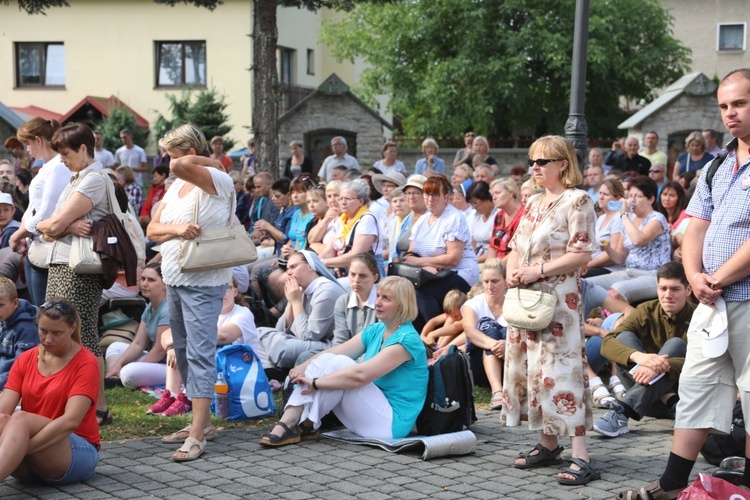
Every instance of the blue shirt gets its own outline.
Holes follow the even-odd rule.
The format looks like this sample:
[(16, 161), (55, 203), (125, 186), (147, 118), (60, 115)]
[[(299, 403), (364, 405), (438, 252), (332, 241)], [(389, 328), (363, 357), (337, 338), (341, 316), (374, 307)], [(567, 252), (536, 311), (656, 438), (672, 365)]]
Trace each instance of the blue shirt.
[[(742, 245), (750, 236), (750, 160), (738, 167), (736, 154), (737, 142), (736, 138), (727, 147), (728, 155), (716, 172), (712, 182), (712, 189), (709, 190), (705, 177), (708, 168), (704, 169), (687, 209), (688, 215), (710, 221), (704, 240), (702, 256), (703, 266), (706, 274), (713, 275)], [(723, 289), (723, 297), (726, 301), (739, 302), (750, 299), (750, 276), (746, 276)]]
[(163, 325), (170, 326), (169, 314), (168, 311), (167, 300), (163, 300), (154, 312), (152, 309), (152, 303), (149, 303), (146, 307), (140, 319), (146, 324), (146, 332), (149, 338), (152, 342), (156, 342), (156, 335), (159, 326)]
[[(443, 159), (436, 157), (433, 160), (433, 171), (438, 174), (445, 174), (445, 163)], [(427, 163), (427, 158), (421, 158), (416, 162), (415, 167), (415, 174), (423, 174), (428, 170)]]
[(282, 245), (289, 240), (289, 231), (292, 218), (299, 209), (297, 206), (292, 206), (281, 209), (274, 225), (275, 228), (283, 233), (282, 240), (281, 242), (276, 242), (275, 249), (277, 256), (279, 253)]
[(407, 436), (416, 422), (417, 418), (423, 407), (426, 398), (429, 375), (425, 347), (419, 335), (410, 322), (402, 325), (383, 342), (383, 335), (386, 327), (384, 323), (378, 322), (365, 328), (362, 332), (361, 337), (366, 349), (364, 356), (364, 361), (371, 359), (379, 353), (381, 349), (396, 344), (402, 345), (413, 358), (402, 364), (390, 372), (372, 381), (383, 393), (391, 406), (393, 414), (392, 427), (393, 438), (401, 438)]
[(307, 244), (307, 234), (306, 230), (309, 223), (313, 218), (314, 214), (310, 212), (303, 215), (301, 210), (297, 210), (292, 217), (288, 233), (288, 236), (294, 250), (302, 250), (306, 248)]

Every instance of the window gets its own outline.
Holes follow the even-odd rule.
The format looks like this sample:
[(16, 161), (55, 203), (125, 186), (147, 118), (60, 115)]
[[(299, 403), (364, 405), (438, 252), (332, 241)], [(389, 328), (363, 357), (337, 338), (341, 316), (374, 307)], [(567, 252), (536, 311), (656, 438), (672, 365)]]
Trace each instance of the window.
[(206, 41), (184, 41), (182, 42), (156, 42), (156, 87), (202, 86), (206, 86)]
[(719, 23), (717, 37), (717, 51), (742, 51), (746, 49), (746, 23)]
[(16, 57), (16, 87), (63, 87), (65, 83), (65, 51), (63, 43), (55, 42), (34, 42), (30, 43), (15, 43)]
[(281, 83), (289, 85), (295, 83), (294, 65), (295, 53), (295, 49), (281, 48), (280, 46), (279, 50), (280, 72), (279, 78)]
[(314, 58), (314, 50), (312, 49), (308, 49), (307, 52), (307, 74), (310, 75), (314, 75), (315, 73)]

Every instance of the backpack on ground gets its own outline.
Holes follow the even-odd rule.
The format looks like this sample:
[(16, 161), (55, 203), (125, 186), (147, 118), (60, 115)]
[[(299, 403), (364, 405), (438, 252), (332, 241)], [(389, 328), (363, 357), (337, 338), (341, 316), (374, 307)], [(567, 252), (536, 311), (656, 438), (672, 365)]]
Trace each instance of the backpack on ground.
[(467, 355), (452, 345), (448, 352), (429, 368), (429, 379), (426, 399), (422, 410), (417, 419), (417, 429), (419, 434), (426, 435), (434, 435), (457, 432), (469, 427), (477, 420), (475, 412), (473, 389), (473, 379)]
[(714, 465), (719, 466), (722, 460), (728, 457), (735, 456), (745, 457), (745, 446), (746, 430), (744, 418), (740, 401), (738, 399), (733, 410), (733, 420), (730, 434), (709, 434), (706, 439), (700, 451), (704, 458), (710, 463)]
[[(276, 409), (274, 398), (259, 357), (248, 344), (232, 344), (219, 349), (216, 354), (216, 374), (222, 373), (229, 388), (228, 397), (228, 420), (241, 420), (258, 418), (273, 415)], [(214, 400), (211, 410), (215, 412), (216, 403)]]

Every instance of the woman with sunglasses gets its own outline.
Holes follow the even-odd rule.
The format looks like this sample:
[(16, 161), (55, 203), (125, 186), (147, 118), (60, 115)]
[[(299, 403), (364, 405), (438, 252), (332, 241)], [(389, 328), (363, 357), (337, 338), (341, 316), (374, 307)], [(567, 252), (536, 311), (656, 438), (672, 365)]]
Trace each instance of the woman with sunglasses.
[[(42, 304), (39, 309), (39, 345), (23, 353), (16, 361), (11, 369), (8, 381), (0, 397), (0, 483), (12, 475), (21, 482), (54, 485), (77, 483), (85, 480), (93, 474), (99, 459), (100, 436), (95, 413), (95, 407), (99, 385), (99, 366), (93, 354), (81, 345), (81, 323), (76, 309), (70, 302), (56, 298)], [(20, 402), (21, 411), (14, 411)]]
[(591, 283), (610, 290), (614, 296), (631, 304), (657, 298), (657, 281), (656, 272), (660, 266), (671, 260), (669, 225), (665, 217), (655, 209), (655, 200), (659, 191), (655, 181), (645, 176), (638, 176), (631, 181), (626, 200), (618, 214), (621, 221), (620, 229), (621, 237), (614, 245), (601, 245), (600, 248), (617, 264), (624, 265), (624, 269), (588, 279)]
[(493, 203), (498, 210), (494, 219), (489, 248), (487, 252), (487, 260), (494, 258), (505, 259), (510, 251), (509, 244), (515, 233), (525, 211), (524, 206), (520, 199), (518, 185), (512, 178), (496, 179), (491, 183), (490, 188)]
[[(192, 421), (188, 435), (181, 447), (171, 456), (174, 461), (189, 461), (199, 458), (206, 449), (206, 429), (210, 427), (210, 404), (214, 394), (217, 323), (226, 287), (232, 276), (232, 268), (225, 268), (207, 271), (182, 272), (178, 263), (182, 239), (194, 239), (203, 231), (226, 226), (235, 194), (232, 179), (224, 170), (220, 161), (208, 158), (208, 148), (204, 134), (192, 124), (184, 124), (170, 131), (160, 141), (160, 145), (166, 148), (171, 158), (170, 169), (177, 179), (165, 195), (147, 229), (147, 238), (161, 244), (163, 278), (167, 288), (167, 298), (173, 342), (178, 368), (186, 386), (187, 397), (192, 398)], [(198, 206), (197, 223), (193, 222), (195, 206)]]
[(534, 142), (529, 149), (529, 162), (536, 185), (544, 188), (545, 192), (532, 197), (510, 245), (512, 249), (507, 259), (507, 280), (506, 304), (520, 286), (553, 294), (557, 300), (551, 324), (540, 331), (527, 330), (512, 326), (508, 327), (506, 343), (502, 419), (506, 426), (520, 426), (527, 412), (529, 428), (540, 432), (540, 441), (530, 452), (520, 454), (513, 464), (515, 468), (527, 469), (560, 464), (563, 448), (559, 444), (560, 436), (570, 436), (572, 449), (569, 467), (555, 477), (563, 485), (583, 485), (600, 478), (600, 472), (586, 450), (585, 432), (592, 427), (592, 406), (584, 354), (584, 327), (582, 321), (580, 275), (594, 248), (595, 214), (592, 200), (584, 191), (576, 189), (582, 179), (573, 145), (561, 136), (545, 136)]

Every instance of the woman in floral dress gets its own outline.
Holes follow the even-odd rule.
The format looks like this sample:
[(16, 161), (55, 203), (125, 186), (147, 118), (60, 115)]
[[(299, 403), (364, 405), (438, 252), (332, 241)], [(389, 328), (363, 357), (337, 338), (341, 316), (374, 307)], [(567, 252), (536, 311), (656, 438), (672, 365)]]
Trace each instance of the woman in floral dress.
[(551, 325), (539, 332), (509, 327), (506, 347), (503, 419), (505, 425), (518, 426), (522, 420), (528, 420), (530, 429), (541, 431), (541, 441), (532, 451), (520, 454), (513, 466), (519, 468), (534, 468), (562, 463), (558, 436), (571, 436), (572, 454), (569, 468), (556, 476), (560, 484), (579, 485), (600, 478), (600, 473), (586, 450), (585, 433), (592, 425), (591, 396), (588, 387), (579, 278), (581, 269), (589, 260), (595, 245), (595, 214), (592, 201), (584, 191), (575, 188), (582, 180), (573, 145), (561, 136), (547, 136), (539, 139), (528, 149), (534, 182), (546, 191), (531, 198), (511, 244), (512, 249), (507, 261), (508, 296), (512, 297), (514, 287), (520, 286), (552, 292), (558, 299)]

